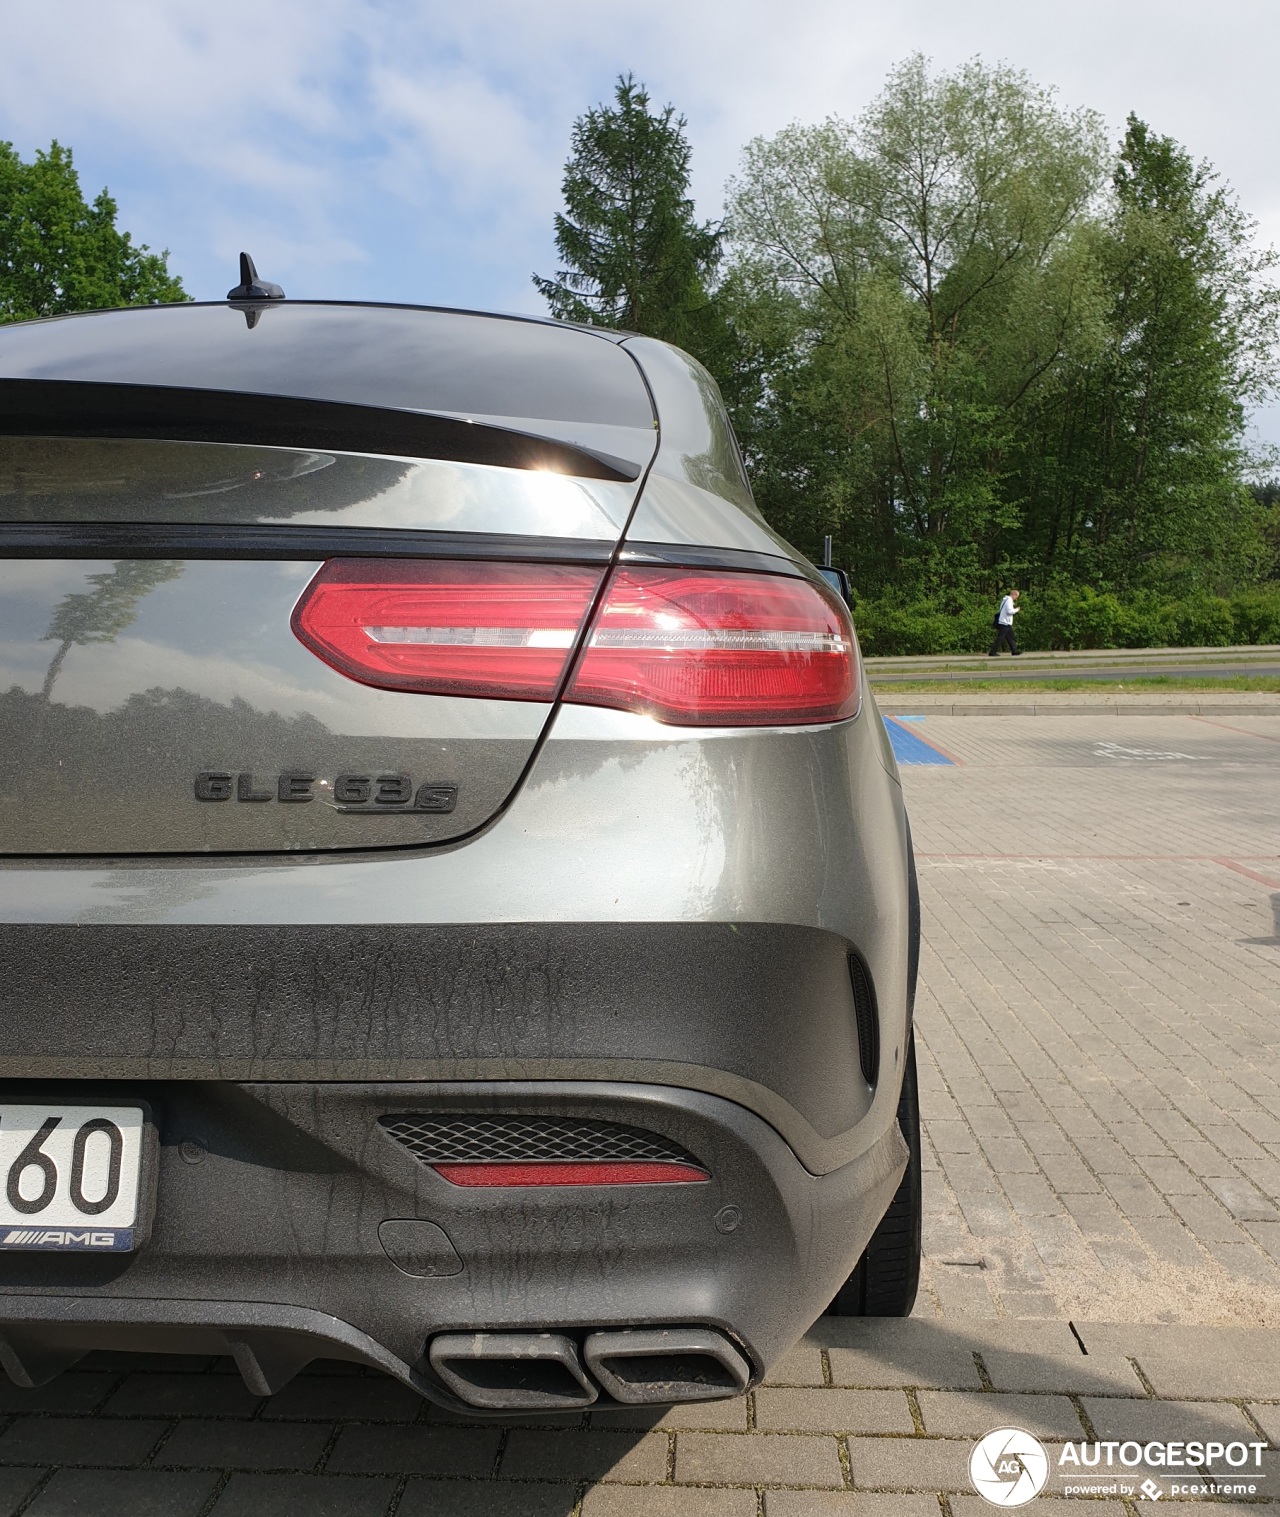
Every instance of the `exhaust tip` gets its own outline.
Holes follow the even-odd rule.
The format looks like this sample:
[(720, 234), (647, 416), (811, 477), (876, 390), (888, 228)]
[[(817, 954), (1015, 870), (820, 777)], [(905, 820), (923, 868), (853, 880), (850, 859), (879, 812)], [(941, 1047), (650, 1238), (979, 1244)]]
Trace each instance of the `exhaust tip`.
[(478, 1332), (440, 1335), (431, 1342), (427, 1358), (445, 1385), (466, 1404), (489, 1410), (525, 1410), (560, 1411), (586, 1407), (597, 1399), (597, 1390), (584, 1373), (576, 1345), (568, 1338), (559, 1334)]
[(711, 1328), (677, 1328), (594, 1333), (588, 1337), (583, 1348), (587, 1365), (604, 1390), (617, 1401), (627, 1404), (660, 1404), (733, 1398), (747, 1391), (751, 1372), (746, 1360), (724, 1335)]

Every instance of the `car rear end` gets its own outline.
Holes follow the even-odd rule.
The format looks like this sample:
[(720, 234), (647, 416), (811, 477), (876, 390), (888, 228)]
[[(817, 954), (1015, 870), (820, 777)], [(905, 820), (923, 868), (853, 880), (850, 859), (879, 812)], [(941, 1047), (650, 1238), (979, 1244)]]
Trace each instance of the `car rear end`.
[(910, 1044), (909, 842), (893, 758), (861, 673), (847, 612), (818, 575), (758, 518), (714, 386), (684, 355), (653, 341), (455, 312), (283, 302), (109, 312), (0, 330), (0, 1359), (19, 1384), (38, 1384), (93, 1347), (230, 1352), (260, 1395), (321, 1354), (377, 1365), (451, 1407), (540, 1409), (732, 1395), (757, 1380), (837, 1293), (894, 1196), (908, 1156), (895, 1116)]

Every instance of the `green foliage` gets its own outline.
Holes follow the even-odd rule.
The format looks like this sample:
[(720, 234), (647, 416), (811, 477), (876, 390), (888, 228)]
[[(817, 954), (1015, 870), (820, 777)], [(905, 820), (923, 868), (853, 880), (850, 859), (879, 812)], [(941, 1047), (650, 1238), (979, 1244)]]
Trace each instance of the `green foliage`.
[(24, 164), (10, 142), (0, 142), (0, 321), (14, 321), (91, 309), (187, 300), (179, 279), (167, 272), (167, 251), (156, 255), (116, 227), (117, 205), (104, 188), (91, 204), (84, 200), (70, 150), (54, 141), (47, 153), (38, 151), (33, 162)]
[[(1267, 280), (1275, 259), (1252, 248), (1253, 225), (1207, 167), (1132, 117), (1118, 154), (1111, 153), (1094, 114), (1066, 111), (1019, 72), (977, 63), (934, 76), (919, 56), (893, 71), (883, 94), (857, 121), (793, 127), (749, 146), (730, 192), (729, 255), (719, 297), (731, 327), (730, 364), (716, 369), (747, 451), (762, 508), (773, 525), (812, 554), (828, 532), (858, 585), (871, 596), (891, 587), (922, 604), (994, 589), (1013, 577), (1025, 585), (1089, 584), (1101, 591), (1147, 588), (1164, 596), (1220, 592), (1280, 569), (1280, 527), (1275, 502), (1245, 488), (1244, 408), (1263, 393), (1274, 373), (1278, 296)], [(1088, 636), (1114, 636), (1103, 605), (1071, 614), (1102, 619)], [(930, 641), (922, 626), (902, 639)]]
[(711, 224), (698, 224), (688, 192), (690, 147), (685, 136), (686, 120), (670, 105), (651, 113), (648, 92), (629, 75), (618, 78), (614, 105), (593, 108), (575, 122), (562, 186), (566, 212), (555, 217), (555, 244), (565, 265), (554, 280), (534, 276), (534, 283), (559, 319), (631, 330), (670, 341), (704, 358), (724, 342), (723, 327), (708, 295), (708, 285), (721, 255), (721, 232)]
[(766, 355), (758, 414), (743, 418), (766, 513), (806, 546), (831, 531), (867, 587), (890, 582), (939, 589), (979, 582), (1001, 556), (1001, 536), (1018, 518), (1007, 488), (1009, 460), (1033, 403), (1057, 380), (1069, 353), (1097, 350), (1102, 306), (1086, 213), (1106, 176), (1107, 156), (1099, 122), (1088, 113), (1066, 114), (1017, 72), (975, 64), (933, 79), (918, 56), (892, 73), (886, 91), (855, 124), (833, 119), (815, 128), (796, 126), (747, 148), (741, 176), (731, 188), (732, 276), (743, 295), (731, 310), (734, 328), (750, 328), (761, 307), (790, 328)]
[[(1199, 592), (1175, 599), (1148, 590), (1125, 593), (1099, 592), (1090, 588), (1059, 585), (1023, 597), (1016, 627), (1019, 644), (1031, 651), (1151, 647), (1207, 647), (1280, 642), (1280, 586), (1246, 589), (1224, 598)], [(992, 638), (993, 599), (953, 594), (905, 601), (893, 596), (860, 599), (853, 610), (861, 646), (868, 656), (986, 652)]]
[(1131, 115), (1095, 246), (1096, 265), (1107, 296), (1103, 344), (1092, 360), (1078, 363), (1040, 407), (1033, 426), (1038, 447), (1024, 449), (1017, 483), (1025, 499), (1022, 552), (1048, 577), (1059, 573), (1117, 586), (1148, 584), (1189, 588), (1259, 571), (1269, 556), (1260, 532), (1264, 519), (1242, 478), (1246, 461), (1242, 444), (1245, 404), (1266, 391), (1275, 340), (1275, 294), (1262, 279), (1275, 260), (1250, 249), (1251, 225), (1205, 166)]

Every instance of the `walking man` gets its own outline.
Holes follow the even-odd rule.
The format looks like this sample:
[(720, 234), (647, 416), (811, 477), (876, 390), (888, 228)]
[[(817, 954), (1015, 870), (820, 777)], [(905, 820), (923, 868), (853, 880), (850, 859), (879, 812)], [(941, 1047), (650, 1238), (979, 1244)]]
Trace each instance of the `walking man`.
[(989, 653), (989, 657), (997, 657), (1002, 644), (1007, 643), (1012, 656), (1020, 656), (1020, 651), (1017, 646), (1013, 626), (1013, 619), (1019, 609), (1017, 604), (1020, 594), (1019, 589), (1012, 589), (1004, 597), (995, 618), (995, 638)]

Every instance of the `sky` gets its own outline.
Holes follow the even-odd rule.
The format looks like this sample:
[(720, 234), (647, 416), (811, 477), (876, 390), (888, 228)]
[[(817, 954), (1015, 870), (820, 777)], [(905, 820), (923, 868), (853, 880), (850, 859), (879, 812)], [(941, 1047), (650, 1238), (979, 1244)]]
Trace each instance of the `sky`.
[[(235, 281), (241, 247), (291, 296), (386, 300), (535, 312), (544, 309), (529, 276), (556, 272), (552, 227), (571, 124), (582, 111), (610, 97), (618, 73), (631, 70), (660, 105), (670, 101), (687, 117), (699, 214), (715, 218), (744, 143), (794, 122), (855, 115), (876, 96), (890, 67), (918, 50), (946, 69), (975, 56), (1012, 65), (1057, 92), (1062, 105), (1097, 109), (1118, 139), (1130, 110), (1216, 166), (1260, 225), (1260, 240), (1280, 244), (1280, 159), (1270, 124), (1280, 5), (1268, 0), (896, 0), (539, 0), (188, 0), (43, 0), (7, 9), (0, 61), (0, 133), (26, 157), (55, 138), (72, 147), (87, 195), (109, 186), (135, 239), (170, 251), (170, 266), (197, 299), (221, 298)], [(1280, 444), (1280, 406), (1267, 407), (1255, 421), (1261, 438)]]

